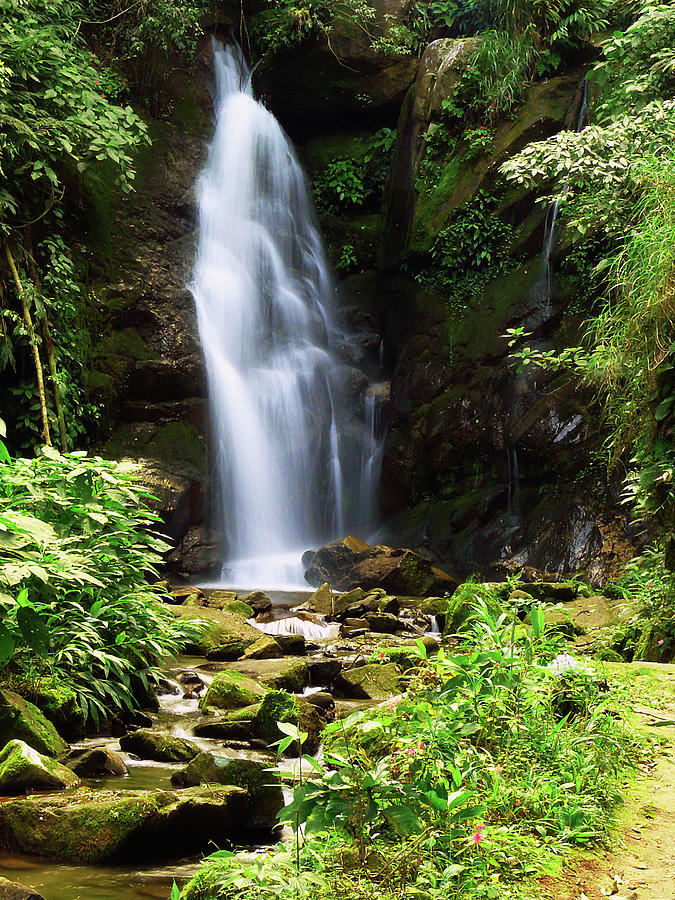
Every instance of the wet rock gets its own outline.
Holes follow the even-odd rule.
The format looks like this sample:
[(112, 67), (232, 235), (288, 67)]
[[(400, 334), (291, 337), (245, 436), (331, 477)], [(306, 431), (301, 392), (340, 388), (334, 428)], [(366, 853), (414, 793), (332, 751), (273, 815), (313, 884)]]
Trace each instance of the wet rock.
[(346, 602), (358, 591), (352, 591), (342, 595), (336, 603), (336, 618), (341, 619), (348, 617), (354, 617), (358, 618), (370, 613), (382, 612), (397, 615), (400, 608), (398, 598), (387, 594), (383, 589), (376, 589), (366, 594), (362, 592), (363, 596), (355, 602)]
[(59, 790), (79, 784), (79, 778), (70, 770), (53, 759), (39, 753), (22, 740), (10, 740), (0, 752), (0, 795), (16, 795), (35, 790)]
[(566, 582), (549, 582), (543, 581), (534, 583), (525, 583), (521, 585), (521, 590), (531, 597), (538, 601), (543, 601), (556, 603), (573, 601), (577, 597), (579, 590), (579, 583), (570, 581)]
[(321, 659), (309, 661), (308, 665), (309, 679), (311, 684), (316, 686), (321, 685), (328, 685), (335, 679), (342, 669), (343, 665), (341, 660), (337, 659)]
[(178, 680), (184, 687), (189, 688), (197, 692), (199, 692), (206, 686), (204, 682), (196, 672), (184, 672), (179, 675)]
[(147, 759), (164, 762), (186, 762), (195, 757), (200, 752), (197, 747), (184, 739), (165, 734), (156, 733), (151, 731), (140, 730), (124, 736), (120, 740), (120, 747), (123, 751), (132, 753), (143, 759)]
[(270, 688), (275, 688), (281, 690), (285, 690), (291, 693), (300, 693), (307, 684), (309, 679), (309, 671), (307, 663), (302, 660), (295, 660), (286, 665), (282, 671), (272, 673), (262, 676), (261, 680), (263, 684)]
[(182, 606), (176, 606), (171, 609), (177, 616), (185, 620), (202, 621), (208, 623), (203, 633), (194, 644), (188, 647), (188, 652), (203, 653), (209, 660), (235, 660), (243, 656), (246, 650), (260, 640), (261, 634), (259, 630), (248, 624), (244, 618), (227, 612), (208, 608), (192, 609)]
[(333, 615), (333, 595), (329, 583), (323, 583), (301, 607), (315, 612), (322, 615)]
[(0, 900), (45, 900), (45, 898), (32, 889), (22, 886), (0, 876)]
[(262, 634), (257, 641), (248, 647), (241, 656), (242, 660), (253, 659), (266, 659), (279, 658), (283, 656), (283, 652), (280, 646), (272, 635)]
[(335, 710), (335, 701), (332, 695), (327, 692), (320, 691), (307, 695), (305, 698), (310, 705), (316, 706), (324, 711), (324, 714), (333, 715)]
[[(140, 728), (151, 728), (154, 724), (151, 717), (139, 710), (124, 710), (121, 714), (121, 719), (115, 719), (116, 725), (112, 732), (114, 736), (120, 736), (126, 733), (126, 729), (134, 730)], [(114, 730), (118, 728), (122, 730)]]
[(67, 744), (59, 735), (54, 726), (35, 705), (25, 700), (17, 694), (8, 690), (0, 690), (0, 746), (4, 746), (8, 742), (14, 739), (23, 741), (40, 753), (50, 757), (56, 757), (67, 749)]
[(393, 614), (376, 612), (367, 614), (365, 618), (370, 631), (378, 633), (393, 634), (401, 630), (403, 626), (399, 619)]
[(281, 648), (284, 655), (299, 656), (303, 656), (307, 653), (305, 638), (303, 635), (291, 634), (276, 634), (275, 639)]
[(256, 761), (237, 758), (233, 756), (205, 753), (201, 753), (183, 770), (172, 775), (171, 784), (180, 787), (190, 787), (202, 784), (236, 785), (246, 790), (248, 797), (243, 823), (243, 828), (271, 830), (277, 826), (277, 816), (284, 804), (283, 794), (279, 775), (269, 771), (267, 764)]
[(210, 707), (228, 710), (250, 706), (259, 702), (267, 691), (256, 681), (234, 670), (227, 670), (215, 676), (206, 693), (201, 700), (199, 705), (203, 709)]
[(186, 603), (189, 605), (195, 605), (195, 601), (203, 598), (202, 590), (196, 587), (190, 586), (188, 587), (181, 587), (172, 589), (165, 598), (165, 602), (176, 605)]
[(382, 699), (397, 694), (400, 690), (400, 676), (395, 664), (391, 663), (380, 664), (374, 663), (342, 671), (335, 683), (335, 688), (338, 693), (346, 698), (359, 699)]
[(449, 575), (433, 566), (431, 562), (410, 550), (393, 548), (385, 546), (372, 546), (350, 536), (340, 541), (336, 541), (319, 549), (312, 564), (305, 573), (305, 577), (311, 585), (326, 582), (336, 589), (347, 591), (358, 586), (364, 589), (381, 588), (391, 594), (420, 595), (436, 593), (453, 593), (458, 583)]
[(106, 747), (96, 747), (83, 750), (75, 749), (71, 750), (61, 758), (61, 761), (81, 778), (99, 778), (109, 776), (124, 776), (128, 774), (128, 770), (121, 756), (114, 751)]
[(135, 858), (170, 858), (206, 848), (212, 842), (220, 845), (225, 838), (239, 836), (248, 798), (245, 790), (239, 787), (211, 785), (178, 791), (78, 791), (68, 795), (11, 800), (0, 805), (0, 844), (10, 850), (77, 863), (97, 863)]
[(246, 603), (253, 611), (256, 616), (269, 611), (272, 607), (272, 602), (268, 596), (262, 591), (258, 590), (249, 593), (242, 597), (241, 600)]
[[(289, 722), (298, 726), (301, 731), (306, 732), (308, 736), (303, 748), (304, 752), (312, 754), (318, 751), (320, 744), (320, 734), (324, 725), (324, 721), (317, 709), (302, 698), (292, 696), (284, 691), (271, 691), (264, 698), (257, 713), (255, 725), (258, 736), (270, 744), (284, 737), (277, 727), (277, 722)], [(300, 749), (292, 745), (286, 750), (284, 755), (291, 756), (297, 756)]]
[(210, 738), (217, 738), (225, 740), (249, 742), (257, 737), (256, 724), (256, 718), (260, 707), (260, 703), (229, 712), (224, 716), (203, 719), (198, 722), (193, 729), (196, 736)]
[(26, 695), (29, 699), (55, 727), (59, 734), (67, 741), (74, 741), (82, 739), (85, 735), (85, 717), (75, 692), (70, 688), (50, 683), (42, 682), (31, 686)]

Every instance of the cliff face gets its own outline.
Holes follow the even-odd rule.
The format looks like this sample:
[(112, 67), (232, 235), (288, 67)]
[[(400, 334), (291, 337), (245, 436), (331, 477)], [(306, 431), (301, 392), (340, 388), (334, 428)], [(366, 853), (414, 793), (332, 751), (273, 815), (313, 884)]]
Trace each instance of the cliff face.
[[(340, 285), (345, 311), (360, 327), (383, 336), (384, 360), (391, 373), (390, 424), (382, 479), (383, 541), (418, 548), (460, 572), (517, 570), (526, 567), (565, 572), (581, 569), (600, 579), (630, 552), (613, 503), (616, 486), (607, 485), (591, 454), (599, 447), (598, 415), (577, 384), (552, 375), (519, 377), (508, 359), (507, 328), (524, 327), (548, 348), (578, 331), (579, 320), (573, 312), (575, 284), (565, 261), (569, 250), (563, 236), (552, 258), (555, 281), (552, 311), (541, 316), (542, 251), (546, 212), (533, 195), (503, 185), (498, 173), (499, 164), (527, 143), (571, 126), (579, 106), (584, 65), (534, 85), (512, 119), (496, 122), (491, 147), (476, 155), (463, 142), (429, 139), (443, 121), (443, 103), (451, 98), (474, 40), (443, 40), (432, 43), (420, 61), (408, 56), (379, 57), (368, 48), (359, 33), (338, 34), (332, 50), (320, 45), (289, 51), (260, 77), (260, 86), (284, 125), (297, 136), (311, 176), (318, 176), (330, 160), (345, 155), (366, 132), (399, 124), (383, 208), (321, 212), (329, 244), (337, 257), (346, 243), (359, 257)], [(91, 381), (92, 395), (106, 405), (112, 430), (104, 452), (141, 459), (168, 531), (178, 548), (170, 559), (174, 574), (190, 577), (212, 570), (219, 556), (219, 538), (208, 530), (207, 407), (206, 390), (189, 282), (195, 231), (193, 187), (209, 136), (208, 45), (205, 40), (201, 62), (185, 79), (171, 122), (157, 126), (154, 146), (141, 168), (138, 193), (117, 209), (112, 265), (115, 276), (94, 287), (107, 316), (107, 333), (96, 349)], [(437, 278), (440, 241), (473, 215), (484, 228), (489, 261), (468, 279), (451, 268)], [(380, 16), (402, 14), (400, 2), (394, 10), (377, 9)]]

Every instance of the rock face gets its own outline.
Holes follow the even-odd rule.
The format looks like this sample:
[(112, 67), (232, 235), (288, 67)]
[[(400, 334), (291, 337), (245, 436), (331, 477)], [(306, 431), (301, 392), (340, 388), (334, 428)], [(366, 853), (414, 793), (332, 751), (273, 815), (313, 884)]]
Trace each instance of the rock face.
[(44, 897), (33, 890), (0, 877), (0, 900), (45, 900)]
[(389, 593), (422, 596), (426, 594), (452, 593), (457, 585), (457, 581), (419, 555), (409, 550), (380, 546), (372, 546), (351, 537), (328, 544), (318, 550), (305, 574), (310, 584), (329, 583), (339, 590), (381, 588)]
[(182, 787), (190, 787), (202, 784), (236, 785), (245, 789), (248, 795), (244, 824), (245, 828), (270, 830), (277, 826), (277, 815), (284, 803), (280, 777), (269, 771), (265, 764), (251, 760), (239, 759), (207, 753), (201, 753), (182, 771), (174, 774), (171, 780), (174, 785)]
[(226, 838), (240, 835), (243, 816), (248, 798), (245, 790), (237, 786), (212, 786), (177, 791), (79, 791), (70, 796), (40, 797), (10, 801), (0, 804), (0, 844), (10, 850), (77, 863), (98, 863), (123, 859), (181, 856), (207, 847), (209, 842), (220, 843)]
[(42, 714), (38, 708), (15, 693), (7, 690), (0, 690), (0, 747), (14, 739), (26, 742), (29, 746), (48, 757), (55, 757), (67, 750), (67, 745), (57, 732), (53, 724)]
[(400, 693), (400, 675), (394, 663), (379, 664), (375, 663), (343, 670), (336, 681), (336, 690), (344, 696), (349, 698), (378, 700)]
[(120, 746), (122, 750), (135, 754), (141, 758), (165, 762), (182, 762), (191, 760), (199, 753), (199, 749), (194, 745), (184, 739), (165, 734), (156, 733), (151, 731), (139, 730), (123, 736), (120, 740)]
[(39, 753), (22, 740), (10, 740), (0, 752), (0, 795), (16, 795), (35, 790), (59, 790), (79, 784), (79, 778), (69, 769), (52, 759)]

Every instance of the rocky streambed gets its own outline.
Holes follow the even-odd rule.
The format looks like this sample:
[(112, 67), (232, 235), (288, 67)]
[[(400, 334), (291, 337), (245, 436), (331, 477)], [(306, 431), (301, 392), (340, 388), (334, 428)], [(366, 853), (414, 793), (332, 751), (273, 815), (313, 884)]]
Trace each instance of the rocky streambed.
[[(76, 716), (34, 697), (43, 710), (8, 690), (0, 692), (0, 877), (26, 885), (28, 892), (0, 883), (0, 898), (119, 900), (144, 897), (167, 897), (174, 879), (181, 884), (193, 873), (203, 853), (227, 847), (254, 849), (277, 841), (276, 816), (283, 803), (284, 782), (289, 783), (297, 748), (289, 746), (278, 766), (274, 744), (280, 737), (277, 721), (296, 722), (308, 735), (305, 751), (318, 752), (324, 724), (366, 705), (384, 701), (405, 689), (406, 671), (419, 662), (418, 641), (430, 653), (471, 614), (475, 604), (472, 585), (456, 586), (435, 570), (420, 580), (414, 559), (381, 555), (376, 565), (386, 570), (389, 587), (353, 587), (336, 593), (325, 582), (313, 593), (283, 594), (167, 587), (166, 602), (177, 617), (207, 623), (185, 656), (166, 663), (155, 689), (145, 691), (145, 710), (108, 723), (106, 732), (84, 737)], [(549, 603), (548, 619), (578, 639), (586, 630), (579, 622), (601, 598), (581, 599), (578, 584), (540, 581), (515, 592), (502, 585), (494, 591), (515, 609), (527, 609), (527, 598)], [(331, 574), (331, 555), (346, 553), (344, 545), (311, 559), (314, 574)], [(419, 593), (394, 593), (391, 586), (408, 587), (413, 579)], [(448, 587), (443, 596), (429, 596), (430, 587)]]

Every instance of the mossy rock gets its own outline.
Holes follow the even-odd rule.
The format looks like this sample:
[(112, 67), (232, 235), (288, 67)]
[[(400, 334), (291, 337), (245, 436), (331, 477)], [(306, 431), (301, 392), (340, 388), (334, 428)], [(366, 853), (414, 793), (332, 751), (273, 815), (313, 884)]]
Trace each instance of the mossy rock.
[(30, 703), (14, 692), (7, 690), (0, 690), (0, 748), (13, 739), (21, 740), (40, 753), (49, 757), (55, 757), (67, 750), (67, 744), (60, 736), (53, 725), (34, 704)]
[(61, 790), (79, 784), (79, 778), (72, 771), (53, 759), (39, 753), (22, 740), (13, 740), (8, 742), (0, 752), (0, 795), (16, 795), (35, 790)]
[(621, 663), (625, 662), (624, 658), (615, 650), (609, 647), (605, 647), (598, 651), (594, 655), (594, 659), (603, 662), (608, 662)]
[(175, 615), (185, 620), (206, 622), (207, 625), (200, 637), (186, 649), (206, 656), (210, 661), (232, 661), (241, 658), (246, 650), (260, 640), (262, 632), (247, 623), (244, 617), (218, 609), (188, 607), (180, 605), (170, 607)]
[(434, 616), (438, 616), (445, 615), (449, 602), (449, 598), (445, 597), (398, 597), (399, 604), (402, 609), (406, 609), (413, 610), (423, 615)]
[(64, 862), (83, 863), (99, 863), (131, 858), (171, 858), (204, 849), (212, 842), (217, 844), (239, 835), (248, 799), (246, 791), (240, 787), (211, 785), (178, 791), (77, 791), (72, 794), (13, 800), (0, 804), (0, 844), (11, 851), (55, 858)]
[(252, 760), (233, 758), (229, 756), (201, 752), (185, 769), (172, 775), (171, 781), (174, 786), (188, 787), (204, 784), (218, 784), (235, 785), (245, 789), (249, 797), (244, 827), (271, 829), (276, 827), (278, 813), (284, 804), (280, 778), (263, 763)]
[(294, 660), (290, 665), (286, 665), (283, 670), (262, 677), (262, 682), (271, 689), (283, 690), (294, 694), (301, 693), (304, 688), (308, 683), (309, 677), (309, 671), (307, 663), (302, 660)]
[(45, 900), (45, 898), (32, 889), (23, 886), (13, 882), (0, 876), (0, 900)]
[(59, 760), (81, 778), (99, 778), (111, 776), (122, 777), (128, 775), (128, 769), (120, 755), (107, 747), (101, 746), (84, 749), (72, 749)]
[(224, 740), (249, 741), (257, 736), (257, 715), (261, 704), (257, 703), (237, 710), (233, 710), (223, 716), (208, 718), (199, 721), (194, 728), (195, 735), (200, 737), (217, 738)]
[(259, 702), (266, 693), (266, 689), (252, 679), (234, 670), (228, 670), (215, 676), (205, 695), (201, 699), (199, 705), (202, 709), (209, 707), (227, 710), (250, 706)]
[(658, 623), (649, 623), (645, 624), (637, 640), (635, 650), (634, 659), (662, 663), (671, 661), (674, 657), (675, 645), (672, 637), (665, 633)]
[(84, 713), (79, 703), (76, 693), (70, 688), (46, 681), (20, 690), (21, 695), (34, 704), (55, 727), (60, 735), (67, 741), (74, 741), (82, 739), (86, 735)]
[(384, 647), (372, 653), (368, 660), (368, 663), (375, 664), (381, 664), (383, 660), (387, 662), (394, 663), (400, 671), (405, 672), (410, 669), (416, 667), (421, 663), (421, 659), (419, 655), (412, 646), (397, 646), (393, 647)]
[(272, 636), (263, 633), (252, 645), (248, 646), (241, 656), (241, 660), (269, 659), (280, 658), (284, 655), (280, 646)]
[(195, 745), (181, 738), (145, 730), (139, 730), (123, 736), (120, 740), (120, 747), (123, 751), (133, 753), (142, 759), (146, 759), (163, 762), (185, 762), (194, 758), (200, 751)]
[[(302, 732), (306, 732), (308, 736), (303, 748), (304, 752), (315, 753), (320, 747), (320, 734), (324, 724), (323, 720), (318, 710), (302, 698), (295, 697), (284, 691), (270, 691), (263, 700), (257, 712), (255, 723), (257, 734), (269, 744), (279, 740), (283, 737), (277, 726), (277, 722), (287, 722), (297, 725)], [(286, 750), (286, 755), (297, 755), (299, 749), (292, 745)]]
[(546, 609), (544, 612), (545, 621), (549, 631), (555, 634), (559, 634), (569, 639), (589, 633), (588, 630), (583, 626), (575, 622), (569, 614), (563, 609)]
[(468, 626), (476, 619), (477, 613), (480, 608), (479, 601), (481, 600), (486, 604), (487, 612), (496, 617), (504, 611), (499, 601), (494, 595), (492, 590), (486, 589), (482, 584), (474, 584), (469, 582), (461, 585), (450, 599), (447, 608), (444, 635), (455, 633)]
[(254, 614), (253, 609), (244, 601), (238, 599), (228, 603), (223, 607), (226, 611), (236, 615), (242, 616), (243, 618), (248, 619), (252, 618)]
[(392, 661), (387, 663), (372, 663), (342, 671), (336, 683), (336, 689), (345, 697), (356, 699), (384, 699), (400, 692), (400, 674), (396, 666)]

